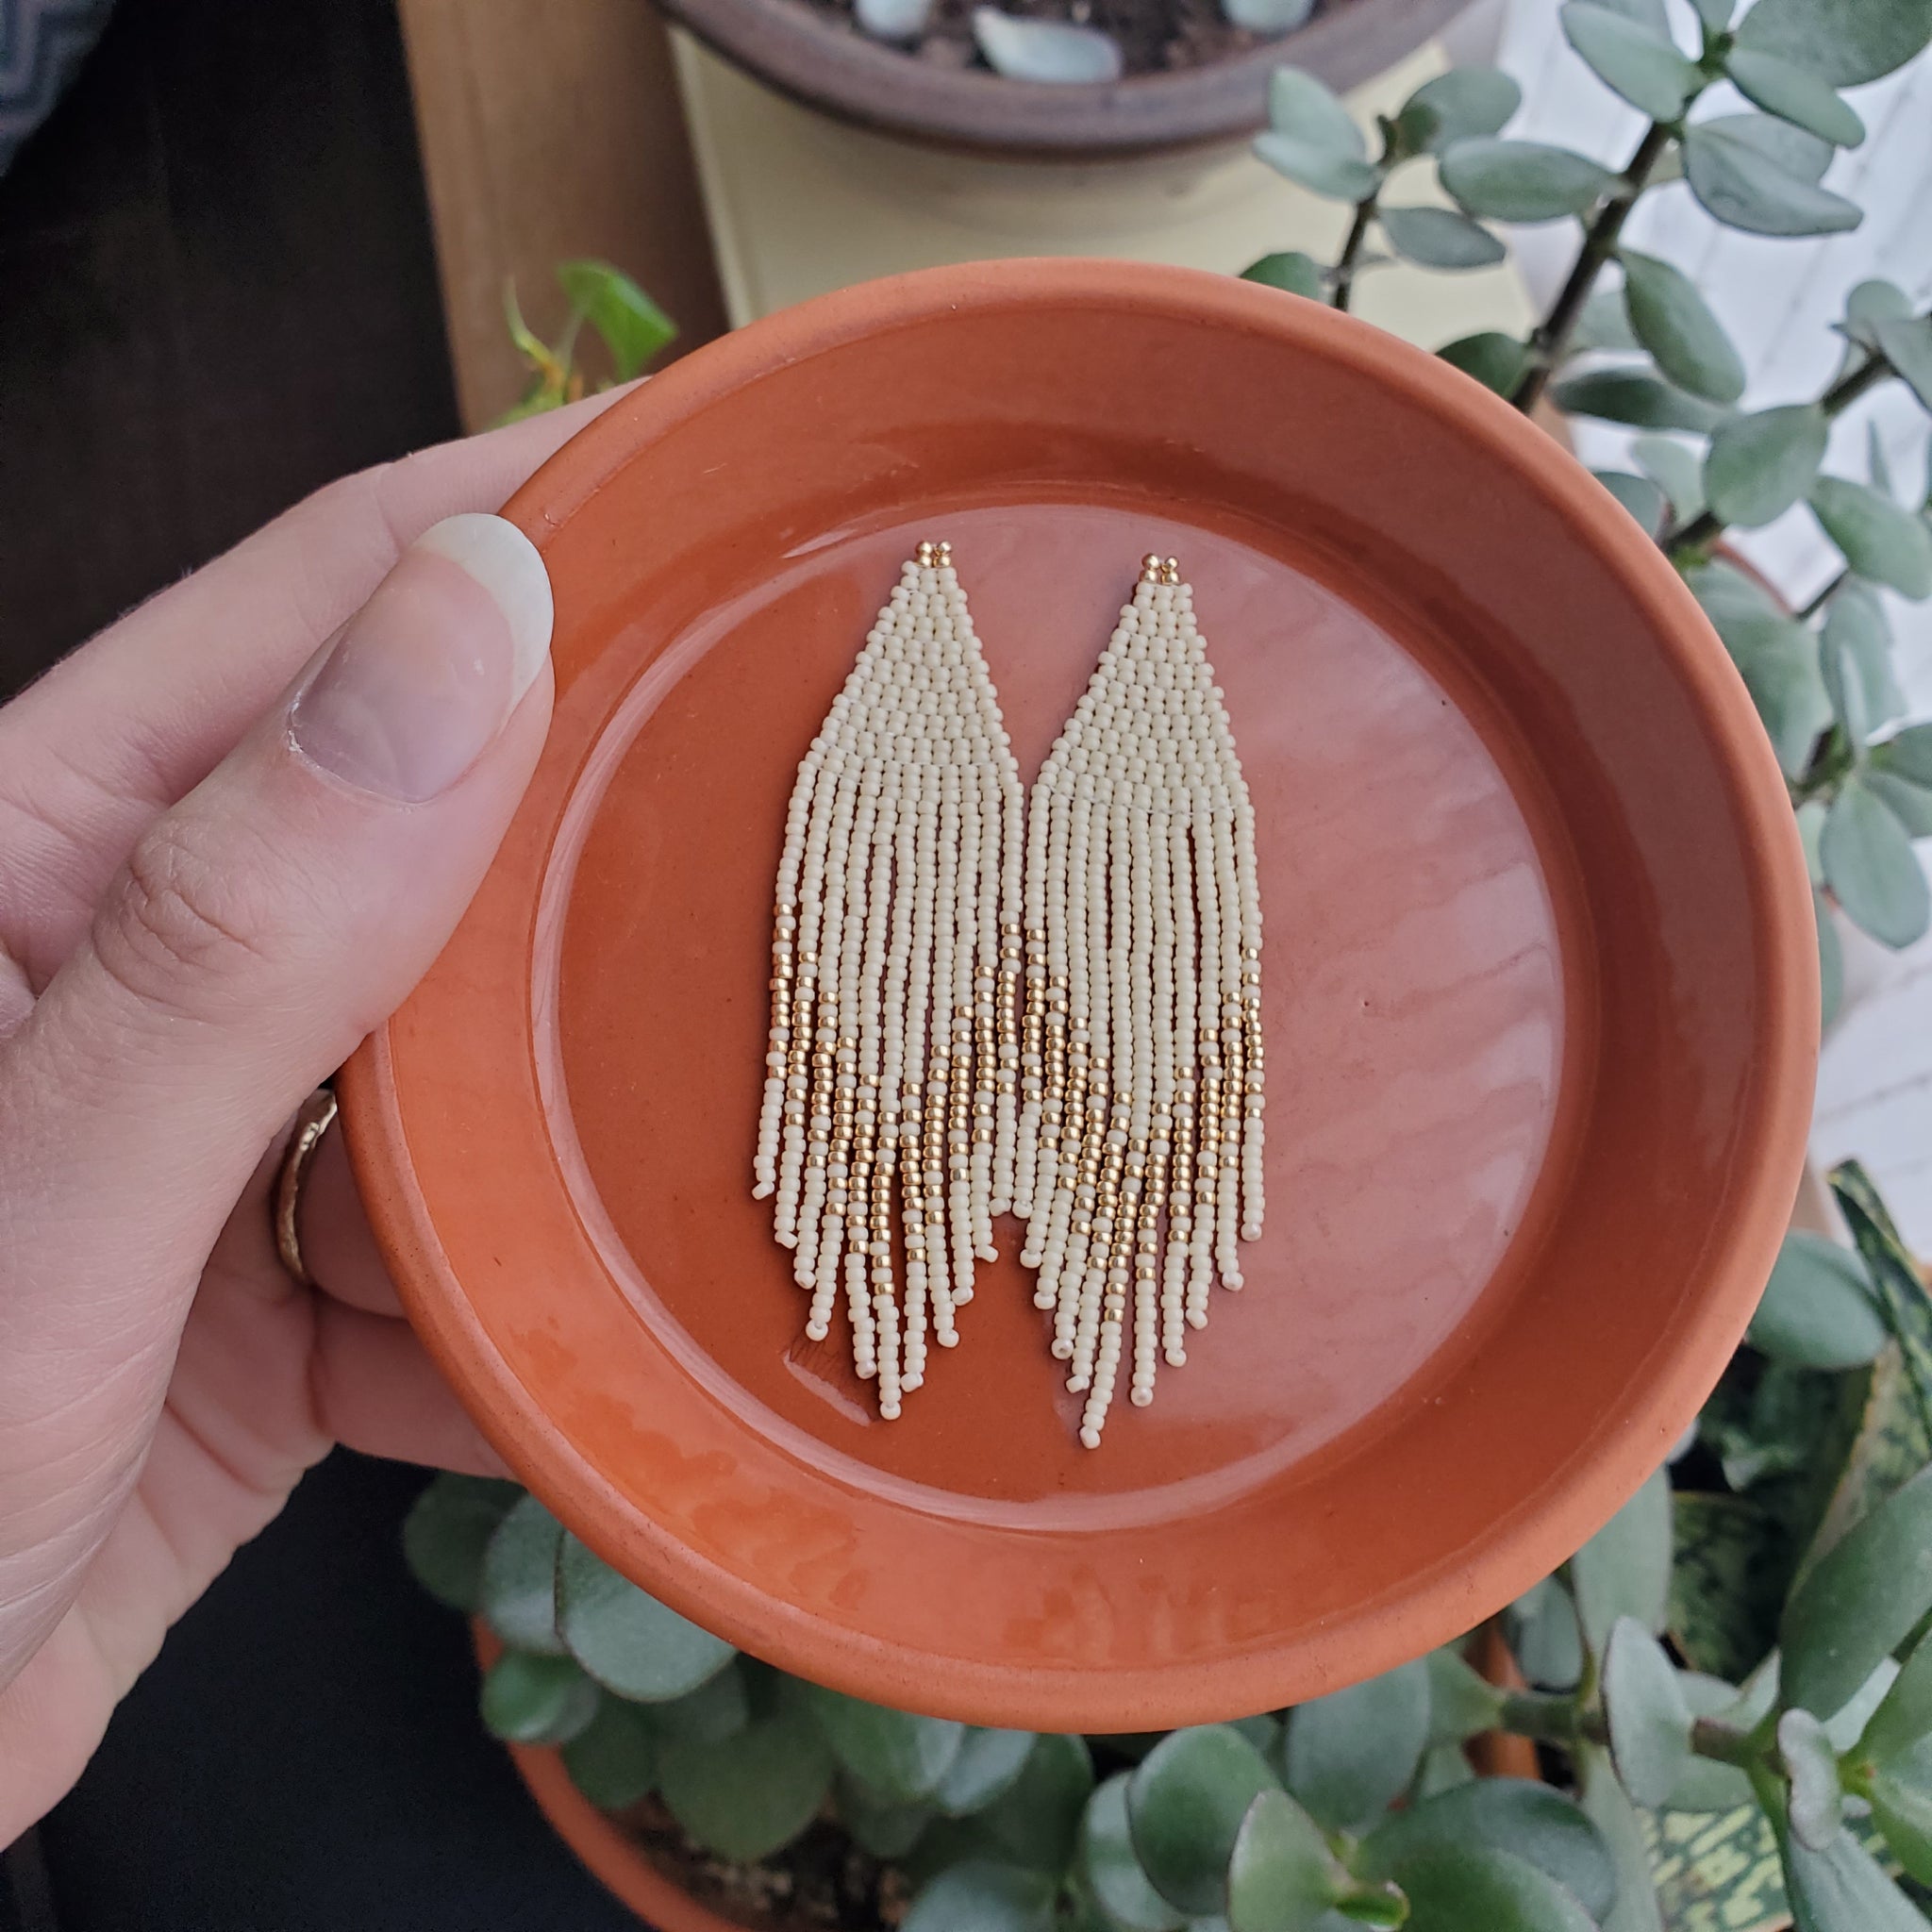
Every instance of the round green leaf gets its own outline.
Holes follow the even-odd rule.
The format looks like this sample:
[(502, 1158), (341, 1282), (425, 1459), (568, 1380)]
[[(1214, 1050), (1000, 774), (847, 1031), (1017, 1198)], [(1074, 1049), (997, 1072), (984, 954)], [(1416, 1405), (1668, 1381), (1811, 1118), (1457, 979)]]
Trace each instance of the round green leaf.
[(1705, 462), (1704, 484), (1710, 508), (1726, 525), (1756, 527), (1774, 520), (1806, 495), (1816, 477), (1828, 440), (1828, 421), (1815, 405), (1783, 407), (1732, 418), (1716, 428)]
[(718, 1742), (741, 1731), (751, 1720), (750, 1702), (741, 1660), (733, 1660), (697, 1689), (677, 1699), (647, 1704), (651, 1725), (660, 1737), (702, 1742)]
[(1574, 1895), (1534, 1866), (1507, 1853), (1487, 1848), (1431, 1845), (1406, 1861), (1395, 1876), (1411, 1906), (1408, 1932), (1595, 1932), (1594, 1922)]
[(1932, 411), (1932, 317), (1878, 320), (1872, 327), (1878, 346), (1899, 375), (1908, 383), (1924, 407)]
[(1874, 1819), (1889, 1846), (1907, 1872), (1923, 1885), (1932, 1881), (1932, 1751), (1922, 1749), (1877, 1770), (1870, 1781), (1870, 1800)]
[(839, 1820), (861, 1848), (881, 1859), (899, 1861), (911, 1852), (937, 1815), (932, 1805), (920, 1802), (902, 1804), (882, 1800), (847, 1774), (840, 1773), (834, 1783), (834, 1807)]
[(1835, 675), (1847, 686), (1841, 722), (1856, 715), (1863, 728), (1852, 737), (1857, 743), (1904, 712), (1907, 703), (1892, 668), (1890, 625), (1878, 596), (1867, 584), (1852, 579), (1840, 587), (1826, 607), (1823, 635), (1828, 663), (1838, 667), (1826, 671), (1828, 689)]
[(975, 1816), (996, 1856), (1008, 1863), (1057, 1874), (1067, 1868), (1076, 1843), (1080, 1821), (1094, 1782), (1091, 1756), (1084, 1738), (1058, 1734), (1041, 1734), (1010, 1786)]
[(1726, 72), (1741, 92), (1757, 106), (1840, 147), (1857, 147), (1867, 132), (1860, 118), (1828, 85), (1812, 74), (1773, 55), (1736, 47), (1726, 60)]
[(1907, 726), (1873, 751), (1873, 760), (1875, 767), (1916, 786), (1932, 789), (1932, 723)]
[(1818, 185), (1838, 152), (1831, 143), (1779, 118), (1754, 111), (1718, 117), (1699, 125), (1722, 134), (1726, 141), (1743, 147), (1777, 170), (1812, 185)]
[(1892, 813), (1914, 841), (1932, 837), (1932, 791), (1897, 777), (1882, 768), (1874, 769), (1868, 763), (1863, 781)]
[(921, 1891), (901, 1924), (900, 1932), (1052, 1932), (1057, 1887), (1045, 1874), (974, 1859), (944, 1871)]
[(1362, 159), (1367, 156), (1365, 137), (1345, 106), (1323, 82), (1307, 72), (1287, 66), (1276, 68), (1269, 79), (1268, 112), (1271, 130), (1339, 155)]
[(1530, 223), (1586, 213), (1614, 189), (1616, 177), (1589, 158), (1562, 149), (1539, 143), (1478, 136), (1456, 142), (1442, 152), (1439, 168), (1443, 186), (1464, 210), (1474, 217)]
[(1774, 1359), (1804, 1368), (1840, 1371), (1868, 1363), (1884, 1344), (1888, 1333), (1875, 1306), (1863, 1264), (1854, 1251), (1814, 1232), (1788, 1232), (1747, 1336), (1752, 1344)]
[(1894, 487), (1878, 423), (1873, 419), (1867, 421), (1867, 481), (1874, 490), (1886, 496), (1894, 495)]
[(600, 1699), (590, 1725), (562, 1748), (562, 1758), (576, 1789), (593, 1804), (606, 1810), (622, 1810), (637, 1803), (656, 1787), (658, 1744), (644, 1708), (617, 1698)]
[(1573, 47), (1605, 83), (1657, 122), (1673, 123), (1681, 115), (1688, 100), (1701, 89), (1703, 78), (1696, 65), (1682, 55), (1668, 35), (1607, 6), (1591, 4), (1591, 0), (1571, 0), (1558, 10), (1563, 31)]
[(1829, 1027), (1838, 1017), (1843, 995), (1843, 944), (1831, 915), (1831, 908), (1822, 892), (1814, 890), (1813, 899), (1821, 977), (1821, 1027)]
[(1792, 1833), (1783, 1843), (1786, 1883), (1798, 1932), (1927, 1932), (1927, 1922), (1898, 1890), (1853, 1834), (1840, 1831), (1824, 1851), (1813, 1851)]
[(1788, 1815), (1792, 1835), (1812, 1851), (1824, 1851), (1842, 1827), (1842, 1806), (1837, 1755), (1822, 1724), (1808, 1711), (1794, 1709), (1784, 1712), (1777, 1726), (1777, 1745), (1790, 1783)]
[(1124, 64), (1122, 49), (1112, 36), (1099, 29), (1055, 20), (1011, 15), (989, 5), (974, 8), (972, 19), (974, 40), (989, 67), (1004, 77), (1042, 85), (1096, 85), (1120, 79)]
[(1624, 472), (1593, 471), (1593, 475), (1650, 538), (1655, 539), (1662, 533), (1668, 515), (1668, 507), (1663, 492), (1651, 478)]
[(1859, 1760), (1883, 1765), (1916, 1751), (1932, 1740), (1932, 1642), (1922, 1639), (1863, 1728), (1853, 1752)]
[(508, 1742), (559, 1743), (580, 1735), (592, 1721), (599, 1706), (599, 1690), (569, 1657), (508, 1650), (492, 1665), (483, 1682), (480, 1698), (480, 1716), (491, 1734)]
[(1823, 826), (1828, 808), (1822, 799), (1813, 798), (1797, 807), (1794, 817), (1806, 856), (1808, 876), (1814, 886), (1822, 885), (1824, 877), (1820, 846)]
[(1688, 128), (1682, 145), (1686, 178), (1698, 201), (1721, 223), (1748, 232), (1784, 236), (1829, 234), (1857, 227), (1863, 215), (1854, 203), (1775, 165), (1757, 144), (1741, 139), (1721, 120)]
[(402, 1539), (405, 1558), (417, 1581), (432, 1595), (451, 1608), (474, 1614), (480, 1602), (484, 1557), (491, 1537), (523, 1494), (515, 1483), (464, 1474), (441, 1474), (425, 1488), (404, 1521)]
[(1631, 453), (1646, 474), (1663, 489), (1674, 524), (1683, 525), (1697, 517), (1706, 507), (1701, 464), (1697, 455), (1681, 443), (1666, 436), (1647, 435), (1634, 439)]
[(1430, 1653), (1424, 1660), (1429, 1689), (1428, 1741), (1431, 1746), (1458, 1745), (1473, 1737), (1495, 1727), (1503, 1707), (1503, 1692), (1489, 1683), (1453, 1649), (1441, 1648)]
[(1932, 1607), (1932, 1470), (1926, 1468), (1867, 1514), (1817, 1561), (1793, 1592), (1781, 1620), (1782, 1693), (1786, 1703), (1826, 1720), (1850, 1700)]
[(1427, 1666), (1418, 1659), (1381, 1675), (1300, 1706), (1289, 1715), (1285, 1755), (1286, 1783), (1290, 1791), (1320, 1823), (1332, 1829), (1358, 1831), (1372, 1824), (1410, 1782), (1429, 1737), (1430, 1690)]
[(686, 1695), (725, 1668), (736, 1654), (731, 1645), (692, 1624), (619, 1575), (573, 1536), (563, 1541), (558, 1569), (558, 1627), (565, 1644), (591, 1675), (617, 1695), (646, 1703), (664, 1703)]
[(1231, 25), (1252, 33), (1267, 36), (1277, 36), (1291, 32), (1305, 25), (1313, 10), (1314, 0), (1222, 0), (1224, 15)]
[(1541, 1581), (1506, 1611), (1506, 1634), (1522, 1672), (1533, 1687), (1548, 1690), (1574, 1689), (1581, 1675), (1584, 1658), (1581, 1636), (1571, 1592), (1560, 1580), (1552, 1576)]
[(1237, 1834), (1228, 1867), (1226, 1919), (1231, 1932), (1311, 1932), (1342, 1891), (1341, 1875), (1319, 1828), (1304, 1810), (1283, 1790), (1263, 1790), (1253, 1801)]
[(1649, 429), (1677, 429), (1709, 434), (1724, 419), (1724, 411), (1641, 369), (1607, 368), (1567, 376), (1557, 383), (1550, 393), (1557, 406), (1572, 415), (1587, 416)]
[(1470, 375), (1493, 391), (1507, 397), (1514, 391), (1527, 365), (1527, 351), (1522, 341), (1499, 332), (1490, 331), (1459, 339), (1438, 350), (1438, 357)]
[(1828, 889), (1850, 920), (1886, 945), (1901, 949), (1921, 938), (1932, 918), (1932, 894), (1903, 824), (1855, 773), (1843, 781), (1821, 834), (1821, 853)]
[(1479, 225), (1456, 211), (1436, 207), (1381, 207), (1377, 210), (1385, 234), (1397, 255), (1423, 267), (1442, 270), (1466, 270), (1490, 266), (1506, 258), (1505, 246)]
[(1475, 1774), (1461, 1745), (1454, 1742), (1432, 1746), (1425, 1752), (1409, 1794), (1411, 1802), (1418, 1802), (1459, 1788), (1473, 1781)]
[(935, 1793), (963, 1748), (967, 1729), (958, 1723), (916, 1716), (868, 1704), (819, 1687), (806, 1687), (812, 1711), (838, 1760), (879, 1796), (901, 1801), (928, 1798)]
[(1748, 52), (1770, 54), (1810, 71), (1836, 88), (1874, 80), (1907, 63), (1932, 40), (1932, 0), (1757, 0), (1738, 31), (1737, 45)]
[(1379, 172), (1370, 163), (1286, 134), (1270, 131), (1256, 138), (1253, 150), (1261, 160), (1287, 178), (1323, 197), (1355, 203), (1368, 199), (1380, 185)]
[(525, 1496), (506, 1513), (486, 1546), (481, 1573), (480, 1607), (489, 1625), (506, 1644), (522, 1651), (560, 1657), (565, 1647), (556, 1626), (557, 1559), (564, 1532), (546, 1507), (533, 1496)]
[(1689, 277), (1674, 266), (1656, 258), (1626, 249), (1621, 252), (1626, 306), (1634, 333), (1668, 379), (1692, 393), (1724, 405), (1737, 401), (1746, 382), (1743, 364), (1723, 327)]
[(1323, 301), (1324, 297), (1322, 268), (1312, 258), (1300, 251), (1283, 251), (1262, 257), (1243, 271), (1242, 278), (1285, 291), (1310, 300)]
[(1613, 1855), (1595, 1825), (1573, 1800), (1541, 1782), (1499, 1777), (1478, 1779), (1391, 1815), (1364, 1841), (1356, 1868), (1368, 1879), (1396, 1876), (1418, 1856), (1427, 1850), (1480, 1847), (1507, 1853), (1539, 1870), (1573, 1895), (1595, 1917), (1607, 1914), (1617, 1891)]
[(1101, 1784), (1091, 1795), (1083, 1817), (1080, 1838), (1080, 1863), (1094, 1896), (1110, 1924), (1128, 1932), (1174, 1932), (1186, 1923), (1185, 1914), (1156, 1891), (1134, 1849), (1128, 1821), (1128, 1773), (1120, 1773)]
[(1570, 346), (1574, 353), (1601, 350), (1622, 353), (1637, 351), (1639, 345), (1628, 325), (1621, 288), (1599, 288), (1590, 296), (1572, 333)]
[(1611, 1629), (1620, 1617), (1632, 1617), (1646, 1632), (1660, 1632), (1665, 1623), (1674, 1550), (1671, 1497), (1667, 1473), (1660, 1469), (1641, 1486), (1612, 1520), (1570, 1560), (1569, 1573), (1583, 1635), (1593, 1653), (1602, 1656)]
[(1691, 0), (1702, 25), (1710, 36), (1722, 33), (1728, 27), (1734, 9), (1734, 0)]
[(989, 1728), (967, 1729), (954, 1758), (933, 1792), (934, 1804), (949, 1816), (961, 1817), (980, 1810), (1011, 1789), (1036, 1746), (1036, 1733)]
[(1691, 1717), (1673, 1665), (1652, 1634), (1628, 1616), (1620, 1618), (1611, 1630), (1605, 1656), (1603, 1691), (1612, 1757), (1620, 1780), (1636, 1803), (1656, 1808), (1667, 1802), (1690, 1755)]
[(1495, 69), (1471, 67), (1452, 70), (1424, 84), (1410, 97), (1408, 107), (1421, 107), (1433, 116), (1434, 129), (1429, 144), (1439, 150), (1457, 140), (1497, 134), (1521, 105), (1521, 89), (1510, 76)]
[(1254, 1747), (1228, 1726), (1208, 1726), (1174, 1731), (1133, 1772), (1128, 1790), (1130, 1830), (1136, 1855), (1158, 1892), (1192, 1916), (1211, 1914), (1225, 1908), (1227, 1862), (1248, 1807), (1261, 1791), (1277, 1787), (1274, 1774)]
[(1915, 601), (1932, 594), (1932, 532), (1925, 521), (1862, 484), (1834, 475), (1816, 479), (1808, 499), (1821, 525), (1857, 575), (1898, 591)]
[(1790, 618), (1731, 619), (1718, 628), (1739, 669), (1785, 772), (1795, 779), (1807, 767), (1819, 733), (1830, 723), (1831, 710), (1821, 675), (1817, 639), (1807, 626)]
[(660, 1746), (658, 1790), (664, 1802), (683, 1829), (707, 1849), (728, 1859), (748, 1864), (768, 1857), (799, 1835), (818, 1813), (831, 1780), (832, 1760), (815, 1724), (795, 1696), (786, 1697), (774, 1716), (751, 1724), (734, 1737), (714, 1743), (667, 1739)]
[[(1591, 1747), (1580, 1753), (1581, 1807), (1597, 1829), (1613, 1862), (1615, 1878), (1614, 1905), (1607, 1916), (1601, 1910), (1591, 1912), (1609, 1932), (1665, 1932), (1642, 1822), (1602, 1751)], [(1744, 1802), (1750, 1802), (1748, 1785)]]

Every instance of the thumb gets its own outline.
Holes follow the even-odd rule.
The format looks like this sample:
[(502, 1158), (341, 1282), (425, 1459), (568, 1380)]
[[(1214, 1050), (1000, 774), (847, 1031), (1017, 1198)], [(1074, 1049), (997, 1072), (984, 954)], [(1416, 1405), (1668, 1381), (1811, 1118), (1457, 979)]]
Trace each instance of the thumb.
[(13, 1424), (56, 1419), (67, 1453), (100, 1444), (102, 1401), (139, 1434), (161, 1395), (179, 1326), (209, 1248), (278, 1124), (407, 994), (441, 950), (482, 877), (535, 764), (549, 718), (551, 592), (539, 553), (510, 523), (471, 513), (440, 523), (419, 540), (282, 703), (189, 795), (149, 827), (106, 896), (90, 931), (0, 1051), (0, 1224), (8, 1227), (7, 1292), (0, 1308), (0, 1418)]

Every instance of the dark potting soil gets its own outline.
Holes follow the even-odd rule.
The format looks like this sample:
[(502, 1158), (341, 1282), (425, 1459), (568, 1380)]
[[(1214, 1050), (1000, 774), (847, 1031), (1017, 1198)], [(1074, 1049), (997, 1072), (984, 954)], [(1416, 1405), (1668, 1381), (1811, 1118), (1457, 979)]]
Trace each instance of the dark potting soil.
[[(1257, 46), (1263, 37), (1231, 25), (1223, 16), (1219, 0), (1000, 0), (1001, 10), (1014, 15), (1069, 22), (1104, 28), (1119, 42), (1128, 75), (1174, 72), (1213, 63)], [(924, 40), (907, 51), (910, 57), (956, 69), (980, 65), (971, 20), (977, 0), (939, 0)], [(851, 0), (798, 0), (823, 17), (841, 22), (857, 34)]]
[(618, 1823), (656, 1867), (705, 1907), (755, 1932), (894, 1932), (907, 1911), (911, 1892), (902, 1874), (859, 1849), (842, 1828), (823, 1819), (769, 1860), (753, 1865), (736, 1865), (699, 1847), (684, 1833), (659, 1801), (652, 1797), (618, 1815)]

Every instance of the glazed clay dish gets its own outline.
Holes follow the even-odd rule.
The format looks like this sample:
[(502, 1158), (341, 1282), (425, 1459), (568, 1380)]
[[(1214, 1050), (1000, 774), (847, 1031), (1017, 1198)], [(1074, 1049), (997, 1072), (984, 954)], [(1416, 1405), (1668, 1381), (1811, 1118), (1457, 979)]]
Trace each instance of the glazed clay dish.
[[(1237, 280), (1120, 264), (1037, 261), (947, 270), (848, 291), (733, 334), (631, 394), (560, 452), (507, 508), (544, 552), (557, 594), (555, 723), (534, 784), (475, 906), (431, 975), (348, 1070), (346, 1112), (359, 1183), (413, 1320), (509, 1465), (601, 1556), (677, 1609), (785, 1669), (881, 1703), (984, 1723), (1068, 1731), (1158, 1728), (1283, 1706), (1377, 1672), (1468, 1628), (1558, 1563), (1612, 1514), (1688, 1424), (1747, 1323), (1794, 1195), (1808, 1113), (1818, 1011), (1808, 888), (1784, 790), (1740, 681), (1674, 574), (1599, 487), (1552, 442), (1457, 371), (1343, 315)], [(750, 1169), (764, 1073), (773, 882), (796, 768), (906, 558), (925, 540), (948, 541), (1028, 785), (1091, 672), (1144, 553), (1177, 556), (1191, 585), (1254, 799), (1266, 938), (1267, 1229), (1149, 1408), (1118, 1405), (1100, 1449), (1086, 1451), (1008, 1220), (960, 1332), (894, 1423), (854, 1374), (842, 1323), (817, 1344)]]

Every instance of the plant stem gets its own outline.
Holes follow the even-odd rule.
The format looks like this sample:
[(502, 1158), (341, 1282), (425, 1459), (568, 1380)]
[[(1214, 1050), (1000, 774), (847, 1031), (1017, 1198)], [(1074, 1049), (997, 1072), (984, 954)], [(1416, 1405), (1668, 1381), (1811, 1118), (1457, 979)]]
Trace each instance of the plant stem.
[(1846, 581), (1851, 574), (1848, 567), (1840, 570), (1797, 614), (1800, 621), (1808, 621), (1816, 615)]
[(1760, 1756), (1752, 1735), (1714, 1719), (1699, 1718), (1693, 1722), (1691, 1736), (1692, 1751), (1699, 1756), (1746, 1769)]
[(1529, 340), (1530, 361), (1511, 398), (1514, 407), (1526, 414), (1541, 398), (1586, 306), (1601, 270), (1613, 253), (1623, 226), (1673, 134), (1671, 125), (1654, 122), (1641, 139), (1611, 196), (1604, 203), (1588, 228), (1577, 259), (1550, 313)]
[[(1817, 406), (1829, 421), (1864, 394), (1894, 373), (1889, 359), (1874, 351), (1866, 361), (1832, 385), (1820, 399)], [(1673, 554), (1685, 547), (1705, 548), (1722, 535), (1727, 525), (1708, 508), (1679, 529), (1665, 534), (1659, 541), (1661, 547)], [(1808, 617), (1837, 586), (1836, 582), (1800, 616)]]
[(1497, 1728), (1515, 1735), (1574, 1750), (1581, 1740), (1606, 1741), (1600, 1722), (1583, 1712), (1575, 1694), (1527, 1691), (1506, 1694), (1497, 1720)]
[(1376, 194), (1373, 193), (1356, 206), (1354, 219), (1335, 272), (1332, 304), (1337, 309), (1345, 311), (1349, 308), (1357, 262), (1376, 209)]

